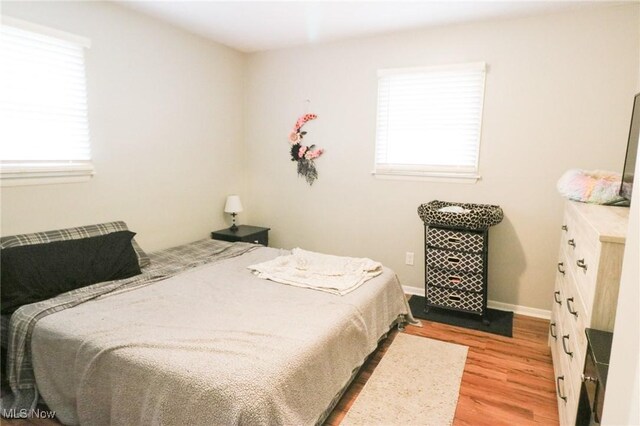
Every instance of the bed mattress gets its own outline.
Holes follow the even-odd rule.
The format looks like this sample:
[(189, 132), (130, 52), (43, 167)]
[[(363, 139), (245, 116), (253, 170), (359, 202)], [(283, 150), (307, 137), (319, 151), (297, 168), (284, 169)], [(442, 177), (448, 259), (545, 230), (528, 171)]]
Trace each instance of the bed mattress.
[(342, 296), (272, 282), (254, 277), (246, 266), (273, 259), (285, 251), (262, 247), (220, 262), (202, 265), (151, 285), (101, 297), (42, 318), (35, 325), (31, 339), (31, 358), (40, 395), (63, 423), (100, 425), (113, 424), (248, 424), (315, 424), (323, 420), (327, 409), (399, 315), (410, 315), (401, 287), (394, 273), (388, 269), (349, 294)]

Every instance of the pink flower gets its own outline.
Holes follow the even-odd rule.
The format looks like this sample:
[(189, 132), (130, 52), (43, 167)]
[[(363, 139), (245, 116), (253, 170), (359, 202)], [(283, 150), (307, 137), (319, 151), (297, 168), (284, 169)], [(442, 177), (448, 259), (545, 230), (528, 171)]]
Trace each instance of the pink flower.
[(311, 120), (313, 120), (317, 118), (317, 114), (306, 114), (300, 117), (299, 117), (294, 127), (296, 131), (300, 129), (305, 123)]
[(305, 152), (307, 152), (308, 147), (303, 145), (303, 146), (300, 147), (298, 154), (298, 158), (302, 158), (304, 155), (306, 159)]
[(323, 151), (322, 149), (318, 149), (316, 150), (308, 150), (305, 155), (305, 159), (310, 160), (311, 160), (318, 158), (321, 154), (322, 156)]
[(300, 136), (298, 132), (294, 130), (295, 131), (290, 132), (289, 136), (289, 140), (291, 144), (295, 144), (296, 143), (300, 140)]

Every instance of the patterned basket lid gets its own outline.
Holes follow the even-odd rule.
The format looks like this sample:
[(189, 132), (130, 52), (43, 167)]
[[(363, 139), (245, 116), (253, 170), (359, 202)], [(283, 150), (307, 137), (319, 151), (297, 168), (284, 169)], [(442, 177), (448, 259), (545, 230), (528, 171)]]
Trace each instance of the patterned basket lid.
[[(500, 206), (494, 205), (466, 203), (459, 203), (434, 200), (418, 206), (418, 214), (424, 223), (429, 226), (445, 226), (465, 229), (478, 230), (482, 230), (495, 225), (501, 222), (504, 216), (503, 212)], [(443, 207), (453, 207), (456, 206), (467, 211), (459, 213), (454, 212), (440, 211)]]

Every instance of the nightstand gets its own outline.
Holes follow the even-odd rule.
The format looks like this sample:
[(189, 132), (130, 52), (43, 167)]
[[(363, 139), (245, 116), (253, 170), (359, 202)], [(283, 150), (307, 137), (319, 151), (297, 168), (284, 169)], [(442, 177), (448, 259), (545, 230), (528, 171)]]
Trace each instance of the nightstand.
[(232, 231), (228, 228), (222, 229), (211, 233), (211, 238), (213, 239), (234, 242), (239, 242), (237, 241), (261, 244), (268, 247), (268, 232), (270, 228), (245, 225), (239, 225), (236, 231)]

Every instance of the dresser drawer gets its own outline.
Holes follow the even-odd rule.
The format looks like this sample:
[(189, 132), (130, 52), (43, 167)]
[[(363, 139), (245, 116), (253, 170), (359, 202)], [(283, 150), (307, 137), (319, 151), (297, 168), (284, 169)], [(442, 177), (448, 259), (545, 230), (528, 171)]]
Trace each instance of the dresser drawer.
[(466, 312), (481, 313), (483, 312), (483, 294), (479, 293), (468, 292), (444, 288), (427, 286), (426, 300), (429, 305), (434, 305), (461, 310)]
[(575, 250), (575, 255), (571, 269), (574, 275), (576, 284), (576, 289), (580, 294), (586, 306), (592, 306), (595, 293), (596, 281), (599, 265), (599, 252), (595, 247), (585, 246)]
[(584, 353), (581, 353), (578, 347), (576, 337), (577, 335), (575, 330), (569, 325), (563, 322), (560, 323), (562, 324), (557, 336), (558, 342), (558, 355), (564, 365), (565, 381), (571, 385), (575, 389), (579, 389), (581, 382), (581, 374), (584, 363)]
[(477, 292), (483, 291), (483, 275), (442, 269), (429, 268), (427, 272), (427, 285), (432, 286), (445, 287), (458, 290)]
[(598, 234), (593, 226), (586, 222), (579, 215), (573, 208), (567, 208), (565, 211), (565, 218), (564, 218), (567, 228), (567, 237), (579, 240), (580, 243), (594, 244), (599, 240)]
[(552, 313), (556, 313), (556, 319), (561, 322), (562, 314), (562, 309), (564, 309), (565, 300), (564, 295), (564, 285), (562, 279), (559, 277), (557, 277), (552, 298), (553, 298), (552, 305)]
[(561, 245), (566, 261), (566, 269), (572, 271), (577, 283), (577, 288), (587, 306), (591, 306), (594, 296), (597, 273), (599, 253), (597, 235), (593, 235), (593, 230), (580, 221), (576, 219), (569, 208), (565, 215), (566, 228), (561, 239)]
[(468, 252), (481, 252), (484, 247), (484, 238), (483, 233), (478, 233), (474, 232), (449, 229), (433, 227), (429, 227), (427, 231), (426, 240), (426, 245), (429, 247)]
[(469, 253), (455, 251), (427, 248), (427, 264), (428, 268), (445, 269), (452, 271), (458, 271), (477, 274), (483, 272), (484, 265), (483, 254)]
[(564, 426), (575, 426), (575, 424), (579, 395), (579, 390), (574, 389), (570, 382), (566, 381), (567, 375), (564, 373), (556, 378), (556, 390), (559, 403), (560, 419), (560, 424)]
[[(558, 319), (556, 311), (552, 309), (550, 317), (549, 330), (548, 342), (548, 346), (552, 349), (552, 359), (556, 357), (554, 354), (560, 330), (561, 330), (561, 326)], [(556, 365), (554, 362), (554, 368)]]
[(563, 319), (567, 326), (571, 326), (575, 331), (575, 339), (580, 353), (586, 353), (587, 341), (586, 336), (584, 333), (586, 326), (590, 321), (589, 314), (582, 299), (581, 295), (577, 290), (577, 284), (571, 272), (568, 272), (568, 276), (565, 282), (563, 296), (564, 303), (562, 307)]
[(573, 426), (575, 421), (575, 413), (577, 406), (577, 398), (572, 385), (570, 373), (561, 344), (561, 338), (563, 331), (562, 326), (552, 314), (552, 323), (556, 324), (551, 330), (557, 336), (556, 338), (550, 337), (550, 345), (553, 361), (556, 390), (556, 396), (558, 403), (559, 420), (561, 425)]

